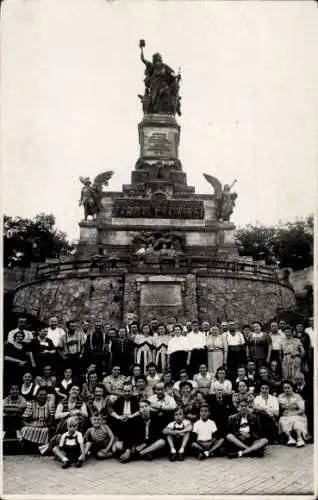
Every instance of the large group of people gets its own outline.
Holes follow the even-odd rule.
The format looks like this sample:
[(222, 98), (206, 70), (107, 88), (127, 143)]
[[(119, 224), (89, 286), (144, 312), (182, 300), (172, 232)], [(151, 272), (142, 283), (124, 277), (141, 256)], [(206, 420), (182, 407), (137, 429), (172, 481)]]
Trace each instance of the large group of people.
[(235, 321), (225, 321), (218, 325), (210, 325), (208, 321), (189, 320), (181, 324), (173, 317), (165, 325), (154, 318), (147, 324), (140, 325), (134, 318), (127, 324), (117, 329), (100, 321), (68, 321), (63, 329), (54, 317), (49, 320), (48, 326), (36, 332), (27, 330), (27, 319), (20, 317), (16, 329), (9, 332), (4, 347), (4, 368), (3, 437), (6, 451), (14, 443), (22, 453), (52, 454), (65, 469), (73, 464), (80, 468), (87, 460), (115, 458), (123, 463), (138, 459), (150, 460), (158, 456), (167, 456), (172, 461), (183, 461), (187, 455), (195, 455), (201, 460), (218, 455), (239, 458), (246, 456), (263, 456), (266, 445), (279, 443), (300, 447), (313, 440), (313, 357), (315, 338), (312, 317), (307, 328), (301, 322), (292, 327), (284, 321), (272, 321), (267, 331), (256, 321), (239, 329)]

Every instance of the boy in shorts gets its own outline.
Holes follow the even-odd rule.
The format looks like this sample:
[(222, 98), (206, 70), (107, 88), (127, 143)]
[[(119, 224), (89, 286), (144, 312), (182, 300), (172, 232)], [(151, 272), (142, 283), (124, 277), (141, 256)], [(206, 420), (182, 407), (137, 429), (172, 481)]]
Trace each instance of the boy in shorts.
[(112, 448), (115, 441), (115, 437), (113, 433), (109, 427), (104, 423), (101, 415), (99, 412), (95, 412), (91, 418), (91, 422), (92, 426), (86, 432), (84, 437), (85, 447), (85, 457), (89, 457), (91, 455), (98, 459), (103, 459), (112, 457)]
[(219, 437), (217, 432), (218, 430), (216, 425), (214, 421), (208, 418), (210, 414), (208, 405), (202, 405), (200, 408), (200, 419), (194, 423), (193, 427), (194, 441), (191, 446), (195, 451), (198, 455), (199, 459), (202, 460), (208, 458), (212, 456), (219, 450), (223, 443), (225, 439)]
[(170, 461), (174, 461), (178, 458), (182, 462), (184, 459), (185, 449), (189, 441), (192, 429), (192, 423), (188, 420), (184, 418), (184, 412), (182, 408), (177, 408), (174, 412), (174, 421), (170, 422), (163, 431), (163, 433), (166, 437), (168, 444), (170, 448)]

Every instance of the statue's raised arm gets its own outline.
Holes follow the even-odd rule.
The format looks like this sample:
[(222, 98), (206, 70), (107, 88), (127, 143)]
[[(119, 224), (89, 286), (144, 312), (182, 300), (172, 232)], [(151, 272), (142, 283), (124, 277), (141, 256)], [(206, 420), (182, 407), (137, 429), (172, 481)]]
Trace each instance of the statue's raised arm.
[(152, 62), (145, 60), (143, 49), (145, 46), (145, 40), (139, 40), (139, 46), (141, 50), (141, 60), (146, 66), (144, 84), (145, 82), (145, 90), (144, 95), (139, 95), (142, 102), (145, 114), (154, 114), (158, 113), (163, 114), (170, 114), (175, 115), (176, 113), (181, 114), (180, 108), (179, 83), (181, 78), (180, 71), (177, 75), (172, 68), (163, 62), (161, 54), (155, 53), (152, 58)]

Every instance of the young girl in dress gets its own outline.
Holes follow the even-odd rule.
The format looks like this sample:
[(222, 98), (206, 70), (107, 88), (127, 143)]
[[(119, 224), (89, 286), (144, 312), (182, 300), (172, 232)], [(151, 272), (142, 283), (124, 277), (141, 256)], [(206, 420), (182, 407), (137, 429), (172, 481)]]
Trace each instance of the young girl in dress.
[(167, 354), (167, 350), (169, 335), (167, 334), (167, 330), (164, 324), (160, 324), (158, 327), (157, 334), (153, 336), (154, 352), (153, 360), (157, 367), (159, 373), (163, 373), (167, 367), (167, 361), (168, 357)]
[(142, 373), (146, 373), (146, 369), (148, 364), (152, 362), (154, 345), (153, 344), (153, 337), (150, 336), (150, 328), (148, 324), (142, 326), (142, 331), (136, 335), (134, 340), (135, 348), (135, 363), (139, 364), (141, 365)]

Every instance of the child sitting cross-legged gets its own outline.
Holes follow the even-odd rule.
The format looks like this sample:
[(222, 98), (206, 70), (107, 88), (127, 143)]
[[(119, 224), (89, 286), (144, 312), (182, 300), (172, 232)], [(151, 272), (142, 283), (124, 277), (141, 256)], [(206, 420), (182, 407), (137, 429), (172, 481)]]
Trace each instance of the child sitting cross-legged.
[(218, 437), (217, 431), (217, 427), (214, 421), (209, 418), (209, 409), (208, 405), (202, 405), (200, 409), (200, 419), (194, 423), (193, 430), (193, 434), (196, 436), (191, 446), (193, 450), (197, 453), (200, 460), (205, 459), (214, 455), (216, 451), (220, 449), (225, 439)]
[(166, 437), (168, 444), (170, 448), (170, 461), (174, 461), (178, 458), (182, 462), (184, 459), (185, 449), (189, 441), (192, 429), (192, 423), (188, 420), (184, 418), (184, 413), (182, 408), (177, 408), (174, 412), (174, 421), (170, 422), (163, 431), (163, 433)]
[(81, 467), (85, 457), (84, 442), (82, 433), (78, 431), (78, 417), (69, 417), (67, 420), (67, 432), (63, 433), (60, 439), (59, 445), (53, 448), (53, 452), (57, 459), (62, 462), (62, 468), (65, 469), (69, 467), (74, 463), (76, 464), (76, 467)]
[(85, 447), (85, 457), (88, 457), (90, 455), (98, 459), (103, 459), (112, 457), (112, 451), (111, 451), (115, 441), (115, 437), (109, 426), (103, 423), (102, 415), (98, 412), (94, 412), (91, 418), (91, 422), (92, 426), (86, 432), (84, 437)]

